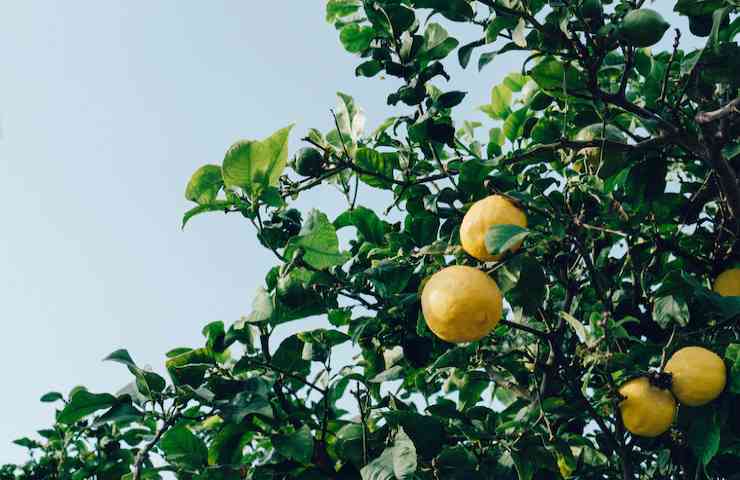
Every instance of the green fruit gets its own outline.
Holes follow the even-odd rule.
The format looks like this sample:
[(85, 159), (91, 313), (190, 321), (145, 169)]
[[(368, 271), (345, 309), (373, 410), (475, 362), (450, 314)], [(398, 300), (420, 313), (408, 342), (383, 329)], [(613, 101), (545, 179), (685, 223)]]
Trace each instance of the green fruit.
[(311, 148), (302, 148), (295, 156), (291, 165), (294, 170), (300, 175), (308, 177), (315, 177), (321, 174), (323, 170), (323, 158), (321, 153), (317, 149)]
[(584, 0), (581, 5), (580, 10), (583, 17), (587, 19), (596, 19), (601, 18), (603, 11), (602, 3), (601, 0)]
[(307, 301), (306, 290), (302, 282), (289, 276), (284, 276), (279, 279), (277, 283), (276, 293), (280, 302), (288, 307), (295, 308), (300, 306)]
[(630, 11), (624, 18), (619, 29), (620, 36), (626, 44), (636, 47), (649, 47), (659, 42), (670, 26), (670, 24), (663, 18), (661, 14), (653, 10), (644, 8)]
[[(579, 153), (585, 160), (591, 169), (598, 172), (600, 177), (607, 178), (615, 173), (623, 166), (625, 158), (622, 150), (615, 148), (607, 147), (602, 155), (601, 147), (590, 147), (581, 150)], [(618, 128), (612, 125), (606, 125), (605, 130), (600, 122), (595, 124), (589, 125), (580, 130), (576, 137), (576, 141), (590, 141), (604, 139), (615, 142), (626, 143), (626, 137)], [(573, 168), (580, 173), (582, 167), (581, 163), (576, 163)]]
[(691, 33), (697, 36), (701, 37), (705, 37), (709, 35), (711, 31), (713, 23), (712, 15), (704, 15), (700, 16), (693, 16), (689, 17), (689, 26)]

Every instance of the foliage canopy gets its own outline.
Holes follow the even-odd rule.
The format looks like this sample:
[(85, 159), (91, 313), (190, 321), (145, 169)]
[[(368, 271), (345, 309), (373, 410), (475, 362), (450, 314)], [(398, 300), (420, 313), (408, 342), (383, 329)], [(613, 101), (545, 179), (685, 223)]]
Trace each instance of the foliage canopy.
[[(179, 479), (483, 479), (740, 478), (740, 298), (713, 293), (712, 280), (739, 261), (740, 188), (736, 170), (740, 164), (738, 0), (677, 0), (674, 10), (689, 19), (691, 33), (707, 38), (703, 49), (682, 50), (680, 29), (671, 30), (639, 0), (327, 0), (326, 15), (346, 50), (360, 57), (357, 76), (394, 78), (387, 100), (399, 113), (368, 132), (363, 111), (350, 96), (339, 93), (332, 131), (307, 130), (297, 172), (288, 168), (291, 125), (260, 141), (242, 141), (229, 148), (221, 165), (205, 165), (192, 177), (185, 195), (197, 205), (184, 216), (183, 225), (202, 212), (227, 212), (254, 224), (259, 242), (278, 259), (254, 298), (251, 315), (229, 326), (217, 321), (204, 327), (205, 345), (170, 350), (166, 362), (169, 379), (139, 366), (125, 349), (106, 358), (131, 372), (133, 383), (116, 394), (93, 393), (80, 386), (65, 395), (51, 391), (41, 399), (57, 407), (55, 425), (15, 442), (31, 452), (27, 464), (0, 469), (0, 479), (158, 479), (172, 471)], [(671, 430), (652, 439), (629, 434), (619, 416), (619, 387), (632, 378), (663, 367), (672, 353), (685, 346), (701, 346), (718, 354), (727, 367), (727, 386), (718, 398), (701, 407), (680, 406)], [(504, 318), (488, 336), (469, 344), (452, 345), (433, 336), (420, 311), (420, 293), (427, 278), (451, 263), (476, 267), (495, 280), (505, 299)], [(459, 227), (470, 204), (492, 194), (504, 195), (526, 212), (528, 227), (502, 225), (491, 227), (484, 243), (493, 255), (522, 240), (522, 247), (498, 261), (481, 263), (460, 249)], [(524, 53), (523, 65), (491, 90), (490, 103), (480, 107), (486, 121), (455, 120), (454, 112), (467, 93), (450, 88), (449, 63), (481, 70), (510, 51)], [(305, 190), (334, 186), (347, 201), (347, 210), (333, 220), (319, 210), (300, 212), (290, 206)], [(367, 187), (388, 192), (393, 198), (384, 214), (362, 206)], [(270, 341), (275, 328), (291, 321), (298, 332), (275, 345)], [(357, 354), (348, 365), (338, 365), (334, 348), (351, 344)], [(302, 331), (300, 319), (321, 315), (326, 328)], [(671, 51), (657, 52), (649, 47), (664, 35), (676, 37)], [(467, 44), (447, 33), (451, 22), (475, 37)], [(351, 238), (345, 250), (336, 232), (347, 228)]]

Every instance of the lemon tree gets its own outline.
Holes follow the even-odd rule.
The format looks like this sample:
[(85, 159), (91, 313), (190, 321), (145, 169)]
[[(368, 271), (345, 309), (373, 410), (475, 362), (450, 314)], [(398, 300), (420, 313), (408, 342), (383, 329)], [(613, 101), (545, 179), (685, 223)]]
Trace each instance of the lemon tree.
[[(206, 324), (201, 345), (166, 345), (161, 365), (144, 369), (126, 349), (113, 352), (106, 360), (131, 373), (131, 383), (113, 394), (76, 387), (41, 397), (56, 412), (53, 424), (14, 443), (30, 452), (27, 463), (0, 467), (0, 480), (81, 479), (420, 479), (740, 479), (740, 192), (739, 5), (737, 0), (681, 0), (650, 3), (636, 0), (327, 0), (324, 15), (345, 50), (357, 57), (356, 76), (384, 79), (394, 116), (381, 122), (346, 93), (339, 93), (326, 131), (303, 125), (275, 125), (273, 134), (250, 133), (182, 182), (193, 208), (184, 214), (183, 227), (209, 212), (229, 213), (228, 221), (248, 222), (259, 245), (276, 260), (240, 320)], [(460, 69), (497, 79), (483, 105), (472, 105), (457, 76)], [(303, 193), (311, 189), (335, 196), (339, 214), (306, 208)], [(496, 75), (501, 56), (520, 58), (520, 68), (507, 75)]]

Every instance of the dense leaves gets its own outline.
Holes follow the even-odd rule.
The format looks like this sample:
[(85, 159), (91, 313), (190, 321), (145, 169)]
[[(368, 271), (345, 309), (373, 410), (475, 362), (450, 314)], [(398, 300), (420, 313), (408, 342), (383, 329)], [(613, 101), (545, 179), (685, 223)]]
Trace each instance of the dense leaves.
[[(706, 45), (698, 49), (685, 48), (688, 32), (661, 34), (675, 45), (668, 52), (648, 47), (635, 13), (626, 28), (622, 20), (645, 1), (328, 0), (325, 17), (338, 31), (339, 44), (359, 58), (356, 75), (393, 77), (387, 100), (398, 113), (369, 132), (364, 111), (350, 96), (339, 92), (329, 131), (303, 130), (302, 147), (313, 149), (311, 169), (289, 162), (290, 126), (261, 141), (237, 141), (221, 162), (197, 169), (184, 193), (195, 204), (182, 221), (207, 212), (225, 212), (252, 225), (259, 242), (279, 263), (267, 273), (246, 317), (232, 323), (212, 322), (203, 329), (204, 345), (171, 349), (164, 360), (169, 379), (136, 364), (127, 350), (118, 350), (106, 358), (129, 370), (132, 383), (115, 394), (94, 394), (79, 386), (66, 394), (50, 391), (41, 400), (57, 408), (54, 426), (15, 443), (32, 453), (27, 464), (0, 468), (0, 479), (160, 479), (172, 474), (181, 479), (533, 479), (740, 478), (740, 297), (720, 296), (710, 288), (719, 273), (739, 265), (740, 191), (736, 177), (740, 152), (738, 2), (734, 0), (677, 0), (674, 7)], [(666, 376), (657, 375), (673, 352), (687, 345), (703, 346), (721, 356), (727, 367), (727, 387), (717, 399), (701, 407), (680, 406), (672, 429), (652, 440), (629, 434), (619, 416), (619, 385), (634, 376), (649, 374), (662, 386)], [(420, 310), (420, 293), (427, 278), (450, 263), (478, 267), (495, 279), (506, 300), (504, 319), (488, 336), (472, 344), (450, 345), (432, 335)], [(509, 196), (527, 214), (528, 228), (500, 224), (483, 232), (489, 254), (505, 253), (499, 262), (480, 263), (460, 249), (459, 226), (470, 204), (494, 193)], [(471, 121), (454, 114), (467, 97), (450, 76), (451, 62), (483, 68), (510, 52), (524, 52), (522, 67), (491, 86), (490, 100)], [(317, 210), (297, 211), (295, 202), (309, 188), (335, 192), (346, 205), (335, 218)], [(371, 209), (381, 198), (389, 200), (384, 209)], [(647, 32), (658, 38), (663, 28)]]

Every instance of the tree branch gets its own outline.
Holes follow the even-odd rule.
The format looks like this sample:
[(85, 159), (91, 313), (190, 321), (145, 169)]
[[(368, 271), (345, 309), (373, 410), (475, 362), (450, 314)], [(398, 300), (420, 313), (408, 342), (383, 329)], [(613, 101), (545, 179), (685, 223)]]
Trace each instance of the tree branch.
[(181, 415), (181, 411), (177, 411), (164, 421), (164, 422), (160, 429), (156, 433), (154, 437), (148, 442), (144, 446), (137, 454), (132, 469), (132, 480), (141, 480), (141, 468), (149, 453), (154, 446), (160, 441), (162, 437), (177, 421)]
[(717, 110), (706, 112), (699, 112), (695, 117), (696, 121), (701, 124), (705, 124), (720, 120), (734, 114), (740, 113), (740, 96)]

